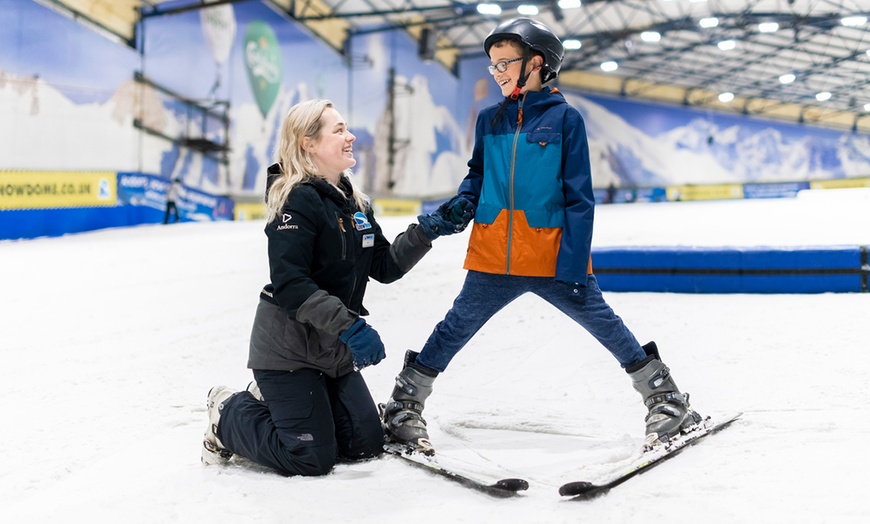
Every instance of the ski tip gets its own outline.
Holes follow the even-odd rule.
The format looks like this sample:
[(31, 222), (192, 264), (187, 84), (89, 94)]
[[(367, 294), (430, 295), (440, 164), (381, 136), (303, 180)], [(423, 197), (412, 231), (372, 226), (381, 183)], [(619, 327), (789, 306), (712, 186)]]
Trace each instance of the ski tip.
[(575, 481), (562, 485), (559, 489), (559, 494), (562, 496), (575, 496), (584, 494), (597, 488), (597, 486), (588, 481)]
[(515, 492), (528, 490), (529, 485), (526, 480), (518, 478), (508, 478), (497, 481), (496, 486), (500, 488)]
[(738, 411), (733, 412), (713, 419), (714, 427), (712, 430), (714, 432), (727, 426), (741, 418), (744, 412)]

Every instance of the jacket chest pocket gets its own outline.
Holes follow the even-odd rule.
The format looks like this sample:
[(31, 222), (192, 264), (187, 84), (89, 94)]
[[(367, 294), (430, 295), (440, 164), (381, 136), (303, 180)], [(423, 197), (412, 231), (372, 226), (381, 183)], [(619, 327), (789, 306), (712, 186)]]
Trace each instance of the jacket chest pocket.
[(531, 144), (536, 144), (542, 147), (546, 147), (549, 145), (556, 145), (561, 144), (561, 133), (551, 132), (531, 132), (526, 134), (527, 142)]
[(552, 169), (557, 170), (561, 165), (562, 137), (561, 133), (549, 132), (531, 132), (526, 134), (526, 142), (524, 147), (525, 157), (521, 162), (524, 168), (539, 171), (543, 169)]

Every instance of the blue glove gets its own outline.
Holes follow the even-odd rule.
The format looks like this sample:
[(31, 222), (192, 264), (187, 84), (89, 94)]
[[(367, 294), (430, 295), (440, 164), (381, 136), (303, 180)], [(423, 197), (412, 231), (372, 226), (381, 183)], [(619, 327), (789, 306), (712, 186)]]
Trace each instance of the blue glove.
[(441, 216), (437, 210), (429, 215), (419, 215), (417, 218), (420, 225), (425, 234), (430, 240), (434, 240), (440, 236), (453, 234), (455, 227), (453, 223)]
[(432, 240), (440, 236), (449, 235), (463, 231), (474, 216), (476, 207), (464, 197), (456, 196), (441, 204), (433, 213), (418, 216), (418, 221), (428, 237)]
[(352, 355), (354, 365), (357, 370), (379, 363), (385, 356), (385, 348), (377, 332), (360, 317), (355, 323), (341, 334), (339, 339), (347, 345)]

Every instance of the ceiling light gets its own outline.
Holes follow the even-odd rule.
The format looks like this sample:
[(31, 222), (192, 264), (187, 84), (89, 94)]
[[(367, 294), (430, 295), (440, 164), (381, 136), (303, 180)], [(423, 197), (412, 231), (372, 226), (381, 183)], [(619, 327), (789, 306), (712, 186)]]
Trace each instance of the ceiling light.
[(705, 28), (712, 28), (718, 26), (719, 20), (715, 17), (706, 17), (708, 18), (703, 18), (699, 20), (700, 27)]
[(661, 34), (655, 31), (645, 31), (640, 34), (642, 40), (646, 42), (657, 42), (661, 40)]
[(732, 40), (723, 40), (725, 41), (720, 41), (717, 45), (719, 49), (724, 51), (736, 49), (736, 41)]
[(726, 92), (719, 94), (718, 99), (718, 100), (723, 103), (728, 103), (734, 100), (734, 94), (730, 92)]
[(821, 92), (816, 94), (815, 96), (816, 100), (821, 102), (829, 100), (832, 96), (832, 93), (825, 91), (826, 92)]
[(613, 61), (608, 61), (601, 63), (600, 67), (603, 71), (607, 72), (611, 72), (617, 70), (618, 66), (617, 62)]
[(865, 25), (867, 21), (867, 17), (863, 16), (851, 16), (849, 17), (845, 17), (841, 19), (841, 24), (845, 26), (854, 27)]
[(582, 45), (581, 41), (576, 39), (566, 39), (563, 43), (563, 47), (566, 49), (572, 50), (581, 49)]
[(558, 6), (563, 9), (567, 9), (578, 8), (581, 6), (581, 0), (558, 0)]
[(785, 74), (779, 77), (779, 81), (783, 84), (788, 84), (794, 82), (796, 78), (794, 74)]
[(527, 16), (533, 16), (539, 13), (537, 6), (531, 5), (521, 5), (517, 7), (517, 13)]
[(502, 13), (501, 7), (497, 4), (482, 3), (477, 5), (477, 10), (480, 14), (489, 15), (498, 15)]
[(759, 32), (766, 33), (771, 33), (776, 32), (779, 28), (779, 24), (776, 22), (764, 22), (757, 25)]

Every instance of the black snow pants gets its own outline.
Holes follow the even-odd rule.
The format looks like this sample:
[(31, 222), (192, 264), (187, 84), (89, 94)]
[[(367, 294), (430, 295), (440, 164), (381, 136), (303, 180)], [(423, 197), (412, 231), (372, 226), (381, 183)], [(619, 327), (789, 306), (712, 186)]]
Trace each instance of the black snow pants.
[(334, 379), (313, 369), (301, 369), (293, 372), (254, 370), (254, 376), (265, 400), (259, 401), (246, 391), (236, 394), (224, 403), (216, 434), (223, 445), (232, 452), (262, 465), (273, 468), (286, 475), (318, 476), (328, 473), (337, 461), (354, 460), (375, 457), (383, 451), (384, 437), (377, 409), (361, 374), (357, 371)]

